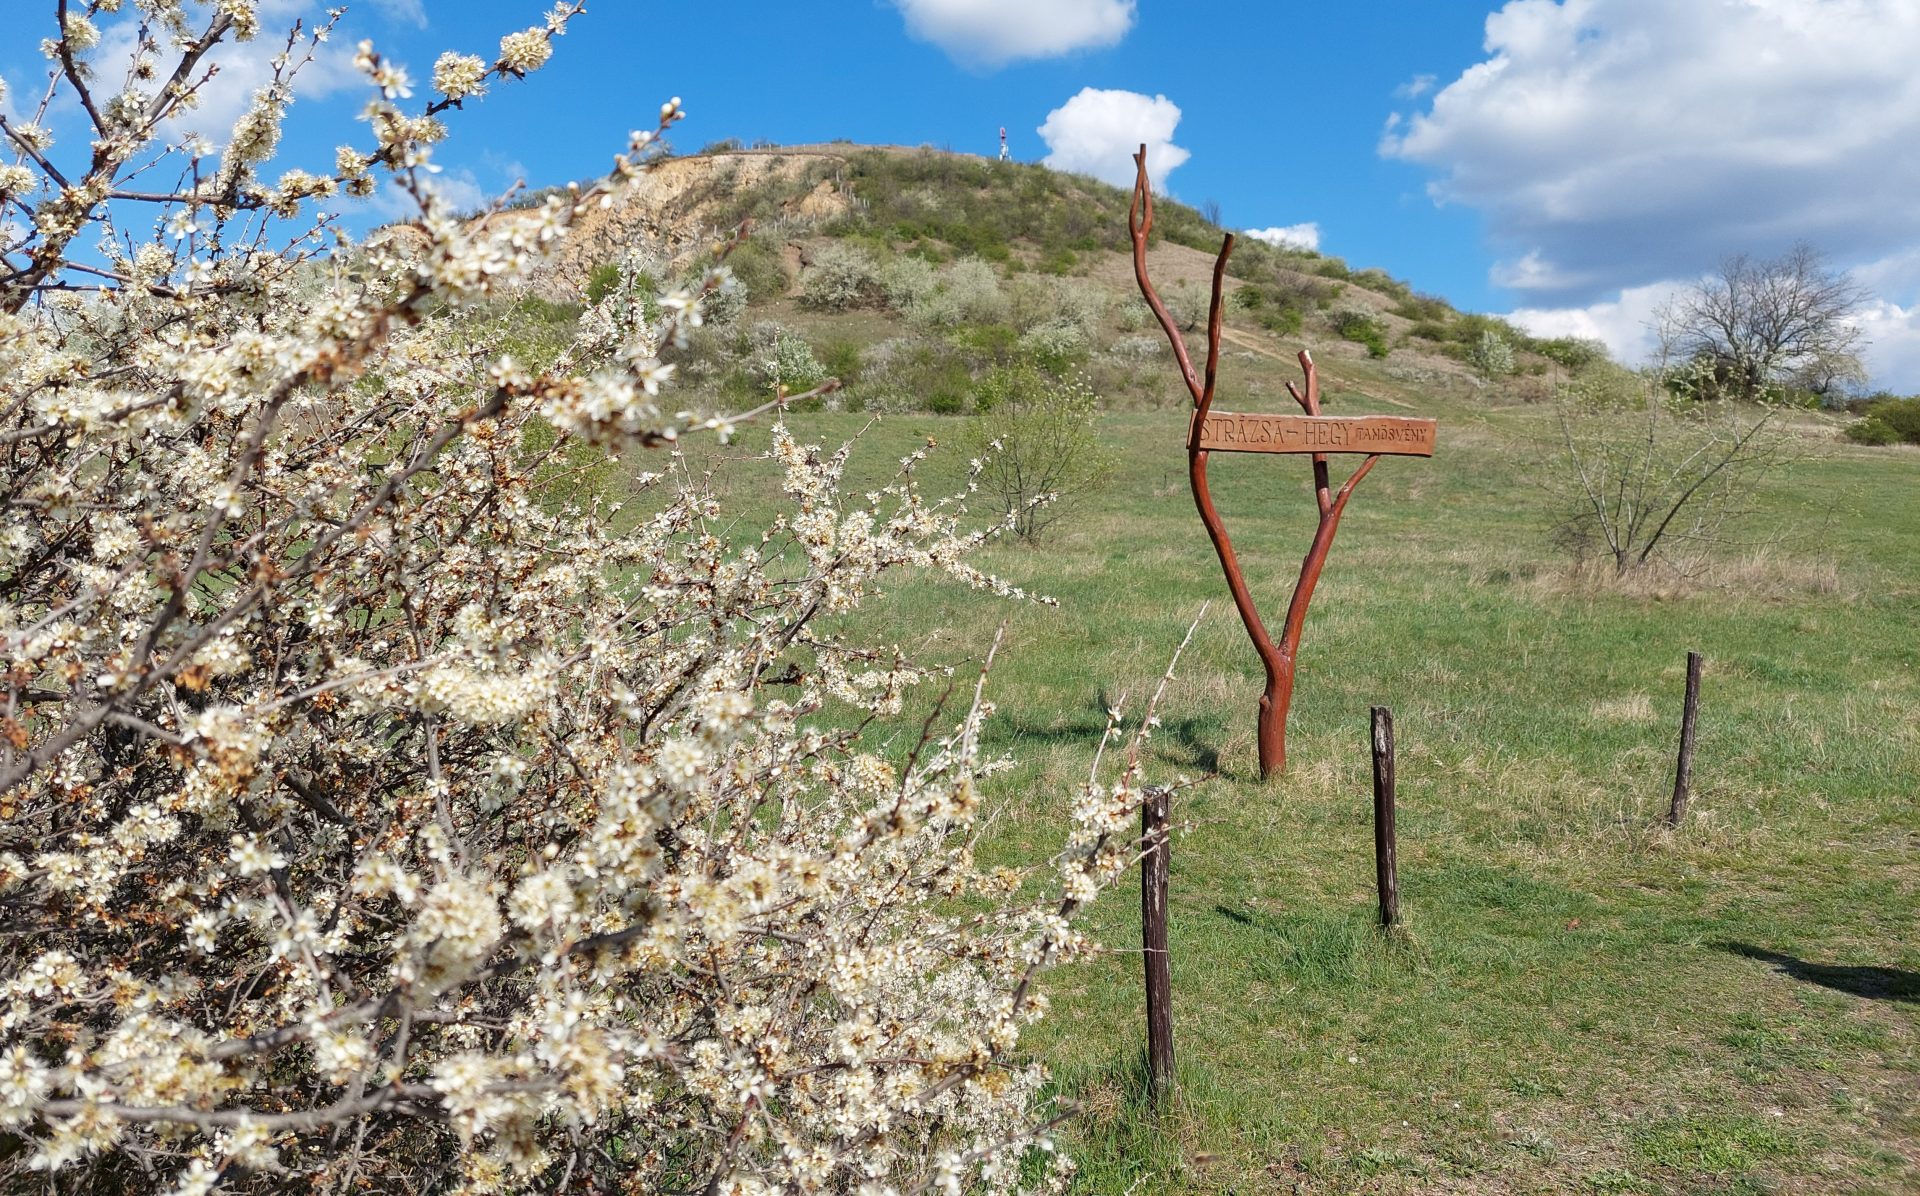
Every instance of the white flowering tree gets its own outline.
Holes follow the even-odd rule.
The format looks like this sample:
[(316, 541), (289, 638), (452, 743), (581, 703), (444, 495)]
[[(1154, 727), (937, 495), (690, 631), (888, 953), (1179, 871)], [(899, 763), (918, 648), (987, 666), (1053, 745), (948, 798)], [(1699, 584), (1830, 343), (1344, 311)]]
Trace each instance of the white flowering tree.
[[(325, 170), (267, 174), (297, 73), (340, 17), (292, 33), (223, 147), (177, 133), (227, 44), (263, 36), (255, 0), (55, 0), (46, 95), (0, 125), (0, 487), (0, 1176), (8, 1190), (909, 1192), (1057, 1187), (1066, 1171), (1045, 1149), (1040, 1073), (1014, 1054), (1022, 1026), (1042, 1012), (1035, 971), (1084, 949), (1071, 918), (1130, 858), (1117, 835), (1140, 786), (1137, 749), (1081, 793), (1058, 855), (1036, 876), (975, 866), (986, 700), (974, 693), (890, 755), (866, 742), (924, 673), (891, 649), (827, 630), (818, 619), (871, 601), (889, 571), (918, 568), (1019, 597), (969, 565), (964, 499), (922, 499), (908, 458), (895, 484), (851, 500), (839, 485), (846, 459), (772, 430), (786, 512), (749, 536), (727, 535), (718, 500), (672, 449), (679, 436), (728, 424), (661, 406), (674, 345), (726, 274), (660, 299), (658, 321), (599, 319), (549, 367), (516, 365), (483, 314), (592, 206), (636, 176), (679, 103), (634, 138), (603, 184), (558, 195), (516, 218), (462, 225), (423, 182), (448, 109), (541, 66), (582, 5), (568, 2), (485, 57), (443, 55), (420, 102), (403, 68), (362, 43), (372, 131)], [(379, 187), (413, 197), (419, 235), (362, 247), (334, 235), (326, 206)], [(583, 447), (658, 458), (621, 493), (561, 503), (552, 487)], [(131, 40), (130, 62), (96, 61), (101, 46)], [(56, 98), (81, 126), (57, 137)]]

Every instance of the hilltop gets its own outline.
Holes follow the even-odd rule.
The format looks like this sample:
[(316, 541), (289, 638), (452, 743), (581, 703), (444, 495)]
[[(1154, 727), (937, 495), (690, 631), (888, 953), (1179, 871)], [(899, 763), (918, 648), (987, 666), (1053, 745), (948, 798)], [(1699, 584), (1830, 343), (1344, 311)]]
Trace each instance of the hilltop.
[[(605, 209), (590, 213), (534, 286), (533, 314), (561, 322), (617, 287), (640, 295), (701, 270), (742, 221), (753, 221), (753, 235), (728, 260), (741, 286), (691, 348), (682, 374), (697, 391), (723, 405), (763, 396), (774, 375), (797, 391), (832, 373), (847, 384), (835, 404), (857, 409), (965, 412), (982, 371), (1019, 358), (1088, 375), (1110, 409), (1183, 402), (1162, 337), (1134, 288), (1127, 228), (1128, 192), (1090, 178), (939, 150), (835, 144), (747, 149), (724, 145), (660, 162)], [(1240, 365), (1226, 387), (1272, 396), (1297, 369), (1293, 355), (1307, 347), (1322, 365), (1330, 406), (1353, 394), (1402, 405), (1429, 391), (1477, 391), (1490, 374), (1475, 352), (1490, 337), (1513, 351), (1509, 380), (1522, 397), (1545, 397), (1551, 377), (1605, 358), (1590, 342), (1534, 339), (1497, 318), (1462, 312), (1379, 269), (1352, 269), (1339, 258), (1241, 238), (1229, 265), (1228, 357)], [(1149, 265), (1166, 301), (1191, 334), (1204, 321), (1207, 279), (1224, 232), (1188, 205), (1161, 199)], [(491, 223), (525, 218), (511, 208), (480, 218)]]

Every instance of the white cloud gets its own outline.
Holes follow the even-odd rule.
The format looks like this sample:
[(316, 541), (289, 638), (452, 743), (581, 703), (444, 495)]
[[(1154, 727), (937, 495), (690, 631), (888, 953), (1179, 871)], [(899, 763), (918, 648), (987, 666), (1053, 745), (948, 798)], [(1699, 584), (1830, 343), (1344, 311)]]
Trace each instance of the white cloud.
[(1736, 251), (1771, 256), (1804, 238), (1845, 266), (1874, 261), (1920, 239), (1920, 157), (1910, 151), (1920, 138), (1920, 6), (1912, 0), (1510, 0), (1486, 20), (1486, 57), (1436, 93), (1428, 109), (1386, 131), (1382, 153), (1434, 168), (1433, 198), (1476, 208), (1505, 256), (1495, 281), (1526, 292), (1542, 308), (1581, 308), (1666, 279), (1695, 277)]
[(422, 0), (374, 0), (374, 7), (382, 13), (389, 21), (406, 24), (419, 28), (426, 28), (429, 24)]
[(1664, 281), (1623, 290), (1612, 298), (1577, 307), (1545, 308), (1520, 308), (1505, 317), (1532, 335), (1544, 337), (1580, 337), (1604, 342), (1615, 359), (1627, 365), (1645, 364), (1658, 350), (1657, 318), (1660, 310), (1685, 283)]
[(1171, 142), (1182, 114), (1180, 108), (1163, 95), (1150, 97), (1133, 91), (1085, 88), (1051, 113), (1038, 131), (1050, 150), (1042, 163), (1054, 170), (1087, 174), (1120, 187), (1131, 187), (1136, 174), (1132, 156), (1142, 144), (1146, 144), (1148, 173), (1156, 190), (1164, 190), (1167, 175), (1189, 159), (1191, 153)]
[[(1920, 251), (1910, 251), (1864, 265), (1852, 272), (1857, 280), (1881, 293), (1910, 296), (1904, 304), (1877, 297), (1857, 311), (1854, 322), (1862, 334), (1861, 356), (1875, 384), (1908, 393), (1920, 392)], [(1621, 290), (1609, 298), (1578, 306), (1520, 308), (1505, 317), (1531, 334), (1544, 337), (1575, 336), (1593, 338), (1605, 342), (1616, 360), (1629, 365), (1647, 364), (1655, 358), (1659, 348), (1658, 315), (1669, 299), (1691, 284), (1688, 280), (1666, 280)]]
[[(260, 8), (264, 27), (258, 36), (244, 43), (225, 40), (207, 58), (218, 67), (216, 74), (197, 93), (197, 106), (177, 113), (162, 126), (161, 136), (175, 142), (187, 131), (198, 132), (218, 148), (224, 145), (235, 121), (250, 107), (254, 93), (274, 79), (272, 60), (286, 49), (286, 30), (295, 18), (306, 17), (308, 30), (314, 27), (314, 10), (302, 0), (270, 0)], [(338, 30), (332, 40), (312, 48), (313, 58), (292, 77), (296, 101), (321, 99), (365, 82), (352, 63), (354, 47)], [(139, 19), (129, 16), (103, 28), (101, 44), (90, 56), (104, 78), (119, 78), (135, 49)], [(304, 58), (308, 49), (304, 37), (294, 61)]]
[(1418, 74), (1394, 90), (1394, 96), (1405, 99), (1414, 99), (1426, 94), (1432, 90), (1438, 81), (1437, 76), (1430, 74)]
[[(437, 173), (423, 172), (419, 175), (422, 188), (442, 199), (454, 214), (465, 214), (485, 208), (497, 197), (481, 185), (472, 171), (464, 168), (456, 168)], [(421, 215), (420, 205), (413, 196), (389, 179), (384, 178), (366, 206), (381, 220), (387, 222), (417, 220)]]
[(1084, 49), (1115, 46), (1133, 26), (1136, 0), (891, 0), (904, 16), (911, 35), (935, 44), (960, 61), (981, 66), (997, 66), (1015, 60), (1053, 57)]
[(1317, 251), (1320, 243), (1321, 231), (1317, 222), (1306, 222), (1293, 225), (1245, 230), (1244, 235), (1277, 247)]

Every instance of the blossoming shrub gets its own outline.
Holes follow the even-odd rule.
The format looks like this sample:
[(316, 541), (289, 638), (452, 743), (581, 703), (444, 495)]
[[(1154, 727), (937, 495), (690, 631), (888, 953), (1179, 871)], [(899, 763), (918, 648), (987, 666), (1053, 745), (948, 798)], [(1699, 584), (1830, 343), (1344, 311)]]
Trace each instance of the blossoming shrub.
[[(228, 42), (261, 36), (257, 4), (136, 0), (137, 13), (74, 3), (47, 45), (55, 87), (82, 126), (57, 140), (44, 120), (0, 125), (20, 159), (4, 176), (0, 225), (17, 230), (0, 259), (0, 642), (6, 653), (0, 753), (0, 1186), (78, 1191), (906, 1191), (1058, 1185), (1064, 1168), (1037, 1147), (1041, 1075), (1014, 1055), (1022, 1026), (1042, 1012), (1035, 971), (1083, 949), (1072, 915), (1128, 862), (1118, 833), (1138, 790), (1137, 756), (1082, 792), (1049, 873), (1036, 878), (976, 864), (982, 793), (980, 690), (905, 749), (882, 755), (861, 730), (893, 715), (924, 673), (891, 648), (822, 623), (878, 599), (887, 574), (913, 568), (1018, 597), (970, 565), (964, 499), (923, 499), (909, 457), (896, 483), (850, 499), (840, 485), (848, 453), (805, 445), (776, 424), (767, 458), (784, 480), (785, 512), (743, 535), (673, 445), (696, 429), (731, 430), (661, 406), (674, 352), (726, 274), (645, 303), (621, 291), (537, 367), (502, 354), (498, 303), (585, 210), (634, 176), (677, 101), (617, 159), (608, 180), (472, 226), (453, 220), (424, 182), (445, 111), (543, 65), (580, 4), (503, 39), (493, 59), (450, 53), (433, 66), (434, 98), (408, 108), (408, 73), (363, 43), (356, 61), (374, 88), (370, 144), (341, 149), (331, 170), (266, 176), (297, 68), (333, 25), (295, 35), (215, 166), (209, 146), (162, 139)], [(293, 221), (327, 197), (385, 189), (411, 196), (422, 211), (410, 234), (339, 248)], [(620, 490), (564, 484), (616, 453), (643, 466)], [(134, 42), (131, 65), (88, 61), (107, 32)]]

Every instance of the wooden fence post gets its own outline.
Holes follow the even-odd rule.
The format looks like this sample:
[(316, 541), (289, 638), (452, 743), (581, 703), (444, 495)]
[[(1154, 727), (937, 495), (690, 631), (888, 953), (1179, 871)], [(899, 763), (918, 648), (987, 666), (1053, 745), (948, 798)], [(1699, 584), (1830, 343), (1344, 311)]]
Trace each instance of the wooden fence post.
[(1391, 712), (1386, 706), (1371, 707), (1372, 759), (1376, 864), (1380, 924), (1388, 929), (1399, 921), (1399, 895), (1398, 891), (1394, 732)]
[(1170, 967), (1168, 952), (1168, 900), (1170, 843), (1169, 820), (1170, 792), (1157, 787), (1148, 790), (1142, 809), (1142, 931), (1148, 1042), (1149, 1099), (1156, 1110), (1161, 1107), (1174, 1082), (1174, 1065)]
[(1675, 780), (1668, 817), (1669, 826), (1678, 827), (1685, 815), (1689, 799), (1693, 758), (1696, 739), (1696, 724), (1703, 659), (1699, 652), (1689, 650), (1679, 752)]

